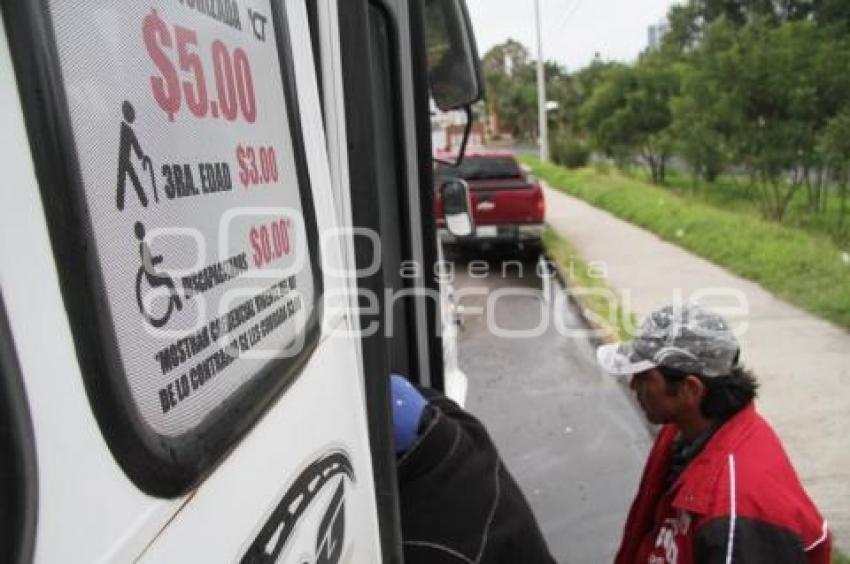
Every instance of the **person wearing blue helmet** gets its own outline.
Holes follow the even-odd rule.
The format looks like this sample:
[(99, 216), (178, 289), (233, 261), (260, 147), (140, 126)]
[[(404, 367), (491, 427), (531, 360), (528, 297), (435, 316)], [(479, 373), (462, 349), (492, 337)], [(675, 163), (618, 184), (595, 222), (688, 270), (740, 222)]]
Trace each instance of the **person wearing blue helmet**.
[(518, 564), (550, 564), (554, 562), (530, 507), (517, 484), (508, 471), (483, 425), (451, 400), (432, 390), (416, 387), (400, 375), (392, 375), (391, 382), (394, 439), (397, 457), (404, 558), (406, 564)]

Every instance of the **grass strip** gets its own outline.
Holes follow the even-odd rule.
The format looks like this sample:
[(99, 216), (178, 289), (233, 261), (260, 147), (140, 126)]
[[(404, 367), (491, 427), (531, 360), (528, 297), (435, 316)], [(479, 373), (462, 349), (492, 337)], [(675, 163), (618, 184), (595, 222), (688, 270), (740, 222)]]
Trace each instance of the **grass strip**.
[(619, 293), (608, 285), (606, 279), (597, 273), (581, 256), (570, 242), (561, 236), (551, 227), (547, 225), (545, 230), (543, 239), (549, 258), (555, 262), (560, 271), (566, 278), (573, 297), (578, 301), (589, 321), (605, 331), (604, 339), (613, 342), (630, 338), (629, 327), (635, 327), (634, 316), (623, 308)]
[(839, 248), (826, 238), (736, 212), (725, 210), (613, 172), (598, 171), (591, 168), (571, 170), (526, 156), (521, 160), (551, 186), (642, 227), (671, 242), (759, 284), (781, 298), (850, 330), (850, 253)]

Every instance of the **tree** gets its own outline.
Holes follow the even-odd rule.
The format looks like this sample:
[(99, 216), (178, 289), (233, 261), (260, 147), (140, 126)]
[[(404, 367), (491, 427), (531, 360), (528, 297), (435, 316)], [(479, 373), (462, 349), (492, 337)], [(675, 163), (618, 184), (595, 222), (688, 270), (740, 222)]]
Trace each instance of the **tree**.
[(700, 40), (708, 26), (717, 21), (721, 20), (736, 28), (742, 28), (758, 20), (774, 27), (790, 21), (801, 21), (813, 18), (830, 18), (848, 14), (846, 0), (688, 0), (685, 4), (672, 6), (668, 13), (669, 32), (665, 37), (665, 43), (683, 50), (694, 47)]
[(827, 27), (834, 27), (843, 32), (850, 31), (850, 3), (846, 0), (815, 0), (814, 16), (816, 21), (820, 26)]
[(505, 130), (522, 138), (532, 133), (525, 129), (529, 124), (524, 115), (532, 110), (535, 98), (533, 83), (529, 85), (527, 78), (529, 63), (529, 53), (527, 48), (513, 39), (509, 39), (504, 43), (493, 47), (482, 57), (482, 72), (484, 76), (486, 88), (486, 107), (495, 133)]
[[(515, 138), (532, 140), (537, 138), (538, 101), (535, 63), (530, 60), (528, 50), (521, 44), (513, 40), (509, 40), (492, 48), (482, 58), (482, 68), (487, 90), (487, 111), (491, 118), (491, 123), (496, 123), (499, 130), (510, 132)], [(562, 66), (553, 61), (545, 61), (544, 66), (546, 81), (547, 98), (558, 103), (559, 110), (552, 114), (554, 130), (571, 128), (574, 121), (578, 106), (573, 88), (572, 79)]]
[(574, 98), (573, 102), (577, 111), (593, 94), (601, 83), (605, 81), (610, 71), (620, 67), (619, 63), (603, 62), (597, 57), (588, 66), (572, 75), (572, 85), (571, 94)]
[(688, 57), (680, 96), (672, 102), (674, 118), (673, 132), (679, 149), (699, 175), (711, 179), (717, 165), (728, 163), (743, 165), (751, 173), (752, 185), (764, 216), (781, 222), (797, 192), (806, 187), (810, 209), (815, 212), (823, 209), (827, 177), (823, 153), (819, 148), (818, 141), (829, 120), (846, 103), (850, 73), (850, 55), (846, 39), (820, 28), (810, 20), (788, 22), (778, 26), (768, 19), (757, 19), (741, 28), (723, 17), (706, 27), (699, 45)]
[(838, 226), (841, 230), (845, 227), (848, 209), (847, 202), (850, 189), (850, 104), (845, 109), (831, 119), (824, 130), (821, 138), (820, 147), (824, 154), (830, 175), (838, 187), (840, 205)]
[(509, 76), (512, 74), (512, 69), (519, 69), (529, 64), (529, 51), (525, 46), (510, 38), (503, 43), (495, 46), (488, 50), (482, 59), (482, 69), (485, 74), (495, 75), (499, 74)]
[(673, 116), (672, 133), (675, 137), (676, 149), (689, 164), (695, 175), (711, 182), (738, 156), (735, 135), (739, 128), (741, 116), (738, 109), (741, 103), (735, 90), (728, 88), (728, 83), (735, 78), (725, 74), (721, 55), (730, 51), (736, 42), (736, 31), (727, 21), (721, 21), (714, 24), (711, 33), (707, 34), (697, 50), (690, 54), (682, 71), (681, 93), (670, 102)]
[(834, 45), (810, 22), (792, 22), (777, 28), (757, 24), (749, 26), (740, 33), (738, 46), (724, 56), (728, 67), (726, 87), (737, 94), (740, 111), (740, 129), (734, 133), (738, 139), (740, 155), (757, 174), (757, 186), (764, 215), (781, 222), (795, 193), (803, 186), (810, 186), (813, 176), (817, 177), (821, 166), (817, 146), (819, 133), (838, 109), (843, 98), (840, 83), (846, 79), (836, 73), (835, 63), (841, 59), (841, 54), (833, 52)]
[(759, 19), (770, 22), (773, 26), (789, 21), (807, 20), (814, 13), (816, 6), (816, 0), (692, 0), (691, 4), (697, 5), (706, 24), (710, 23), (723, 17), (728, 22), (740, 27)]
[(662, 184), (665, 179), (667, 162), (672, 148), (672, 138), (669, 130), (672, 120), (669, 104), (671, 98), (676, 95), (679, 87), (679, 79), (676, 69), (658, 63), (650, 57), (644, 57), (635, 67), (619, 66), (612, 67), (605, 73), (605, 77), (581, 109), (582, 120), (597, 148), (617, 158), (637, 154), (649, 168), (653, 183)]
[(662, 41), (662, 48), (666, 49), (675, 54), (689, 51), (697, 45), (701, 36), (703, 22), (699, 8), (693, 1), (683, 5), (674, 5), (668, 12), (667, 17), (669, 28)]

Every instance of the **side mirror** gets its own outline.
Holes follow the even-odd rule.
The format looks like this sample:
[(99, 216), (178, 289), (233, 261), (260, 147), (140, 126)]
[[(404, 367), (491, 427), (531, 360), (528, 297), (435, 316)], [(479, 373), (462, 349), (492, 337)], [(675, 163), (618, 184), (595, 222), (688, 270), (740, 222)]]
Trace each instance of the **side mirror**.
[(468, 184), (463, 180), (454, 178), (448, 180), (441, 185), (441, 191), (446, 227), (451, 234), (457, 237), (465, 237), (473, 234), (474, 226), (471, 209), (471, 202)]
[(464, 0), (424, 0), (425, 36), (430, 87), (432, 96), (438, 108), (444, 112), (470, 106), (483, 96), (483, 82), (475, 40), (465, 2)]

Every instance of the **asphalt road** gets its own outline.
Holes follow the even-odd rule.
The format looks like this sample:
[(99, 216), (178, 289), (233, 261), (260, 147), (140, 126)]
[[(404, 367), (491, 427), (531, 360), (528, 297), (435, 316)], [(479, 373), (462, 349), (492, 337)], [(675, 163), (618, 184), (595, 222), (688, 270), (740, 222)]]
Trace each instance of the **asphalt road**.
[[(527, 496), (554, 556), (562, 564), (598, 564), (612, 561), (629, 503), (634, 493), (651, 440), (644, 420), (621, 384), (600, 372), (595, 363), (594, 347), (588, 337), (565, 336), (565, 328), (582, 329), (586, 326), (575, 310), (552, 298), (560, 289), (553, 277), (540, 275), (535, 262), (520, 262), (514, 257), (489, 257), (486, 262), (455, 259), (454, 286), (464, 311), (464, 326), (459, 339), (460, 365), (470, 381), (466, 407), (485, 422), (508, 467)], [(526, 331), (529, 335), (507, 334)]]

